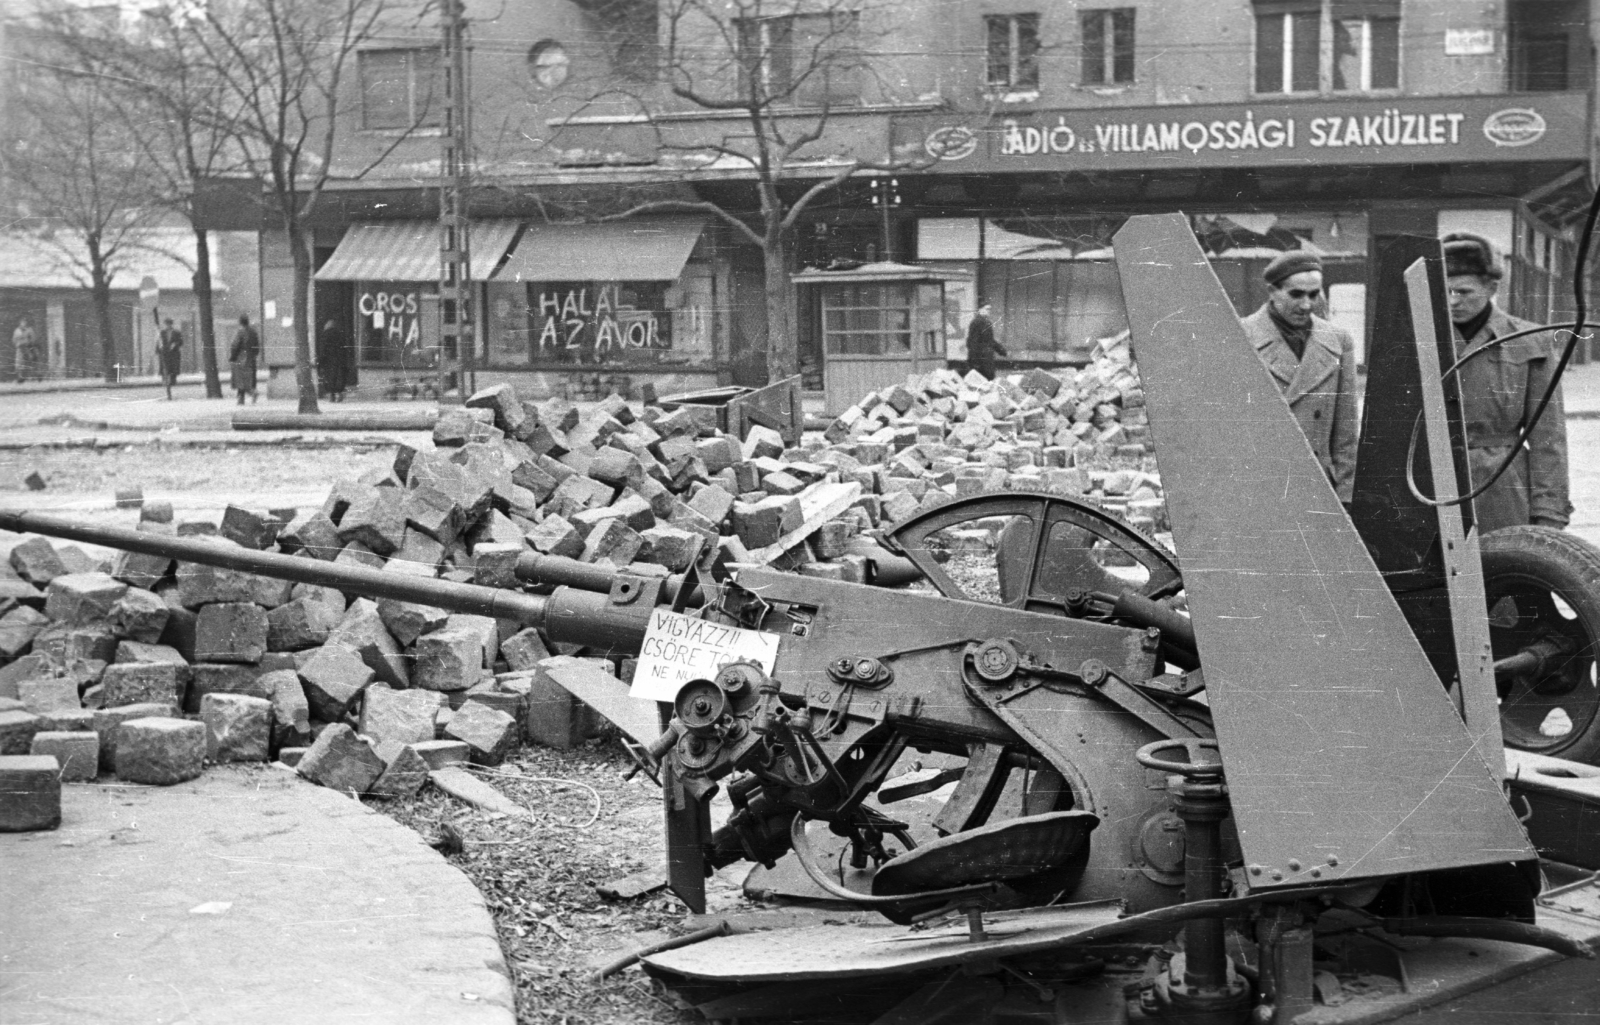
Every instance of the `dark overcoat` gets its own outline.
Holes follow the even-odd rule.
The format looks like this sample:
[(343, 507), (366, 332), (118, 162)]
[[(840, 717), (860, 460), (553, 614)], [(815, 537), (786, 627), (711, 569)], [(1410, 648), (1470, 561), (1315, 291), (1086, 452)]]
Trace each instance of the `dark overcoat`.
[(184, 340), (181, 331), (175, 328), (162, 328), (158, 337), (157, 354), (160, 374), (165, 381), (175, 381), (181, 369), (181, 352)]
[(1007, 355), (1003, 346), (996, 340), (992, 322), (988, 317), (979, 314), (974, 316), (968, 327), (966, 343), (968, 365), (986, 378), (993, 380), (995, 373), (995, 354)]
[(236, 333), (230, 348), (229, 358), (231, 366), (231, 378), (230, 385), (233, 390), (252, 393), (256, 391), (257, 358), (260, 351), (260, 340), (254, 328), (248, 325), (242, 325)]
[(330, 327), (324, 327), (317, 339), (319, 377), (323, 387), (330, 394), (340, 394), (357, 384), (357, 372), (353, 352), (347, 341), (345, 333), (337, 325)]

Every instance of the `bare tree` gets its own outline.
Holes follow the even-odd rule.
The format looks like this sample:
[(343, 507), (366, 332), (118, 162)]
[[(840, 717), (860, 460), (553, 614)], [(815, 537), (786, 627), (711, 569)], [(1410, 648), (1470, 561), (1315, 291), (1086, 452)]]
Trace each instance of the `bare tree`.
[[(341, 137), (355, 111), (351, 99), (357, 52), (404, 22), (415, 26), (431, 6), (390, 0), (213, 0), (185, 24), (192, 44), (189, 49), (219, 81), (227, 117), (217, 126), (231, 133), (247, 171), (262, 182), (269, 205), (286, 234), (293, 264), (292, 312), (299, 411), (319, 412), (312, 366), (310, 293), (312, 269), (309, 226), (327, 185), (336, 175)], [(359, 179), (379, 163), (408, 135), (408, 129), (396, 133), (384, 151), (363, 167), (338, 176)], [(425, 116), (421, 106), (410, 128), (420, 126)]]
[[(750, 173), (755, 193), (754, 212), (711, 200), (654, 199), (636, 203), (606, 220), (652, 212), (699, 211), (719, 218), (762, 251), (768, 333), (766, 359), (771, 378), (798, 373), (799, 363), (794, 287), (791, 281), (795, 224), (808, 208), (859, 173), (911, 170), (932, 164), (891, 160), (889, 153), (854, 151), (830, 135), (842, 110), (861, 104), (863, 95), (891, 101), (896, 90), (872, 55), (892, 29), (872, 0), (661, 0), (652, 13), (660, 20), (659, 85), (605, 86), (590, 97), (595, 105), (615, 104), (620, 97), (636, 106), (654, 126), (657, 145), (664, 156), (687, 168), (734, 168)], [(615, 26), (625, 18), (650, 16), (636, 0), (587, 0), (598, 21)], [(654, 115), (695, 109), (715, 116), (700, 120), (661, 119)], [(622, 43), (635, 78), (641, 60), (633, 36)]]
[(58, 47), (72, 54), (75, 61), (115, 87), (105, 90), (105, 101), (125, 123), (128, 137), (142, 150), (161, 187), (160, 202), (188, 218), (195, 238), (196, 257), (192, 267), (192, 282), (198, 307), (198, 341), (208, 398), (222, 397), (216, 349), (213, 287), (208, 232), (196, 222), (195, 197), (201, 181), (240, 170), (239, 150), (229, 129), (230, 109), (220, 76), (205, 62), (188, 25), (191, 16), (168, 8), (148, 8), (135, 27), (86, 15), (82, 8), (65, 5), (41, 10), (40, 23)]
[(43, 32), (22, 33), (29, 73), (14, 76), (3, 157), (4, 174), (16, 197), (25, 204), (42, 238), (90, 288), (100, 339), (102, 371), (107, 382), (117, 379), (117, 364), (110, 295), (120, 256), (146, 245), (144, 238), (158, 209), (160, 179), (112, 95), (122, 85), (101, 75)]

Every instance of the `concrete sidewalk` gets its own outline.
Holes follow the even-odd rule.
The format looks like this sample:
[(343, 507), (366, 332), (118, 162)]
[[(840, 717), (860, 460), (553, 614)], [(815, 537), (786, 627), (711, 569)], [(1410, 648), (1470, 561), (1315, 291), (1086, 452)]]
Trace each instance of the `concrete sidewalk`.
[(109, 782), (65, 786), (60, 830), (0, 837), (0, 1024), (97, 1022), (143, 1025), (164, 1022), (280, 1025), (283, 1021), (512, 1025), (514, 997), (491, 918), (475, 886), (411, 830), (356, 801), (267, 767), (213, 767), (195, 781), (163, 789)]

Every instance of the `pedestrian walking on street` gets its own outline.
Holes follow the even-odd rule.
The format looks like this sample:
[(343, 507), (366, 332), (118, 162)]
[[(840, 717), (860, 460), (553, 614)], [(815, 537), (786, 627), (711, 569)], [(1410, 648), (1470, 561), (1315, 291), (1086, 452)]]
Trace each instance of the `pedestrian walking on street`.
[(344, 333), (338, 326), (337, 321), (331, 318), (325, 322), (317, 340), (319, 374), (322, 384), (332, 401), (343, 401), (347, 390), (356, 384), (356, 369)]
[[(1549, 385), (1562, 347), (1554, 332), (1539, 332), (1499, 345), (1461, 368), (1459, 376), (1470, 472), (1474, 486), (1485, 480), (1514, 452), (1511, 465), (1490, 490), (1473, 501), (1474, 522), (1480, 535), (1500, 527), (1528, 524), (1565, 528), (1570, 517), (1566, 424), (1560, 387), (1526, 442), (1517, 447), (1519, 435)], [(1442, 238), (1452, 321), (1458, 358), (1478, 350), (1495, 338), (1539, 325), (1504, 314), (1494, 301), (1504, 269), (1499, 255), (1486, 239), (1469, 233), (1452, 233)]]
[(229, 355), (231, 366), (231, 386), (238, 396), (238, 404), (242, 406), (248, 393), (253, 404), (257, 400), (256, 385), (256, 363), (260, 350), (260, 340), (247, 315), (242, 314), (239, 319), (240, 326), (233, 339)]
[(28, 317), (24, 316), (20, 320), (12, 335), (16, 378), (18, 382), (27, 381), (30, 371), (38, 381), (43, 379), (42, 365), (39, 355), (39, 348), (36, 335)]
[(1009, 356), (1008, 352), (996, 339), (991, 318), (992, 305), (987, 299), (981, 299), (974, 317), (968, 327), (966, 343), (968, 364), (971, 369), (975, 370), (986, 379), (993, 380), (996, 371), (995, 355)]
[(159, 369), (165, 388), (167, 401), (173, 399), (172, 389), (180, 370), (181, 362), (181, 352), (184, 340), (180, 330), (176, 327), (173, 320), (169, 317), (159, 332), (157, 351)]
[(1322, 264), (1318, 255), (1294, 249), (1271, 260), (1262, 275), (1270, 290), (1267, 302), (1257, 311), (1241, 320), (1247, 336), (1282, 392), (1341, 502), (1351, 502), (1357, 451), (1357, 412), (1354, 343), (1348, 332), (1315, 315), (1315, 310), (1324, 297)]

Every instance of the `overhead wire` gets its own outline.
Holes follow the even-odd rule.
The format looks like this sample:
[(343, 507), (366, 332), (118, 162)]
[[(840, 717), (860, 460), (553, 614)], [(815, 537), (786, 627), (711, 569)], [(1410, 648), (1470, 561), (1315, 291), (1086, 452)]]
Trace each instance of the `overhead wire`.
[(1431, 498), (1423, 494), (1416, 480), (1415, 463), (1425, 414), (1419, 413), (1414, 423), (1406, 462), (1408, 487), (1414, 499), (1428, 507), (1441, 508), (1463, 505), (1483, 495), (1514, 465), (1560, 387), (1561, 381), (1584, 331), (1600, 325), (1587, 322), (1588, 302), (1585, 277), (1596, 225), (1600, 218), (1600, 189), (1591, 196), (1576, 254), (1572, 280), (1576, 316), (1572, 322), (1536, 326), (1497, 337), (1477, 348), (1466, 352), (1441, 374), (1440, 381), (1446, 383), (1459, 376), (1463, 367), (1484, 354), (1513, 340), (1545, 332), (1567, 331), (1568, 337), (1549, 382), (1533, 413), (1520, 427), (1515, 442), (1492, 474), (1484, 482), (1470, 487), (1466, 494), (1450, 499)]

